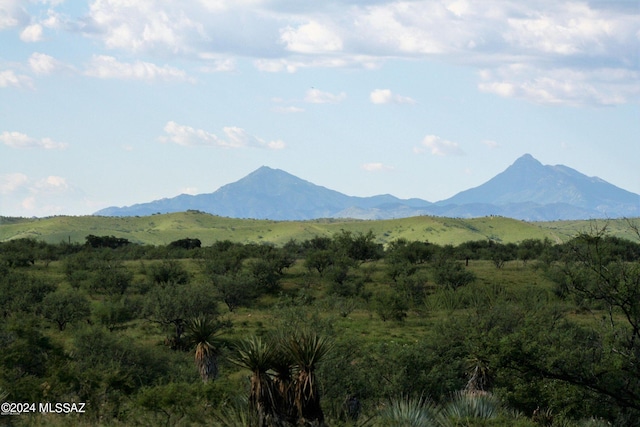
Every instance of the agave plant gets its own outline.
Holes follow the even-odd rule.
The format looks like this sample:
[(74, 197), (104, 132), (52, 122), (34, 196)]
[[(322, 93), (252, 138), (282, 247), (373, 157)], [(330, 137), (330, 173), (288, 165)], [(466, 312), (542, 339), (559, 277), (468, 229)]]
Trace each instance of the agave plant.
[(316, 372), (318, 364), (331, 349), (332, 345), (331, 341), (325, 337), (321, 337), (314, 333), (302, 332), (290, 338), (286, 344), (286, 349), (292, 358), (295, 364), (294, 383), (294, 401), (298, 414), (300, 424), (324, 425), (324, 415), (320, 403), (320, 396)]
[(221, 323), (209, 318), (205, 316), (201, 316), (191, 320), (187, 325), (185, 337), (188, 344), (195, 349), (195, 364), (204, 383), (216, 379), (218, 372), (219, 343), (216, 338), (223, 326)]
[(254, 419), (254, 423), (250, 424), (259, 427), (267, 426), (276, 422), (278, 417), (276, 396), (273, 381), (268, 372), (274, 365), (276, 353), (276, 346), (272, 343), (264, 341), (259, 337), (252, 336), (239, 343), (236, 347), (235, 355), (230, 357), (230, 361), (236, 365), (251, 371), (249, 399), (248, 400), (250, 413)]
[(436, 405), (429, 400), (424, 398), (412, 398), (408, 396), (390, 400), (379, 413), (379, 419), (382, 426), (387, 427), (433, 427), (438, 426), (436, 420), (438, 411)]

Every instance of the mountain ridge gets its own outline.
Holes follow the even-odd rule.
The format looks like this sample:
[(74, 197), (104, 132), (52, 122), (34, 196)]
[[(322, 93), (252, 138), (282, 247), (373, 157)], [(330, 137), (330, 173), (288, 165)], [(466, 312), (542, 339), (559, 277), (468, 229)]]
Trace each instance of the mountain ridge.
[(619, 188), (597, 177), (589, 177), (565, 165), (544, 165), (529, 154), (524, 154), (506, 169), (481, 185), (460, 192), (450, 198), (433, 203), (419, 198), (401, 199), (389, 194), (366, 197), (350, 196), (312, 183), (279, 169), (262, 166), (237, 181), (224, 185), (212, 193), (193, 195), (182, 194), (177, 196), (124, 207), (109, 207), (94, 213), (103, 216), (128, 216), (196, 210), (226, 217), (283, 220), (302, 220), (326, 218), (386, 219), (428, 215), (471, 218), (492, 215), (498, 215), (516, 219), (535, 221), (632, 217), (640, 216), (640, 195)]

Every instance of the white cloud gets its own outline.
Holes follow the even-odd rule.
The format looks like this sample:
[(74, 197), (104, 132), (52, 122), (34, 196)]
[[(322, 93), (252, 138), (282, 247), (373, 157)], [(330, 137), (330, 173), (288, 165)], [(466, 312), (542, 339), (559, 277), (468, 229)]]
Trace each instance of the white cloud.
[(331, 56), (321, 56), (309, 55), (309, 56), (290, 58), (264, 59), (259, 59), (254, 61), (254, 65), (258, 70), (266, 72), (283, 72), (294, 73), (301, 69), (314, 68), (344, 68), (353, 67), (369, 69), (377, 69), (382, 65), (383, 59), (374, 57), (367, 55)]
[(514, 46), (518, 46), (521, 50), (530, 50), (535, 52), (562, 55), (586, 54), (590, 56), (603, 54), (608, 55), (608, 49), (617, 44), (632, 42), (638, 29), (638, 17), (631, 17), (592, 8), (586, 3), (572, 2), (548, 3), (543, 10), (538, 13), (531, 11), (523, 16), (508, 17), (508, 30), (505, 34), (505, 40)]
[(460, 156), (465, 154), (457, 142), (447, 140), (435, 135), (426, 135), (420, 146), (415, 148), (414, 151), (418, 153), (424, 152), (427, 148), (431, 153), (432, 155), (443, 156)]
[(333, 94), (329, 92), (320, 91), (320, 90), (314, 88), (307, 91), (305, 97), (305, 101), (309, 103), (320, 104), (327, 104), (325, 103), (336, 104), (341, 102), (346, 99), (346, 93), (342, 92), (338, 94)]
[[(307, 68), (374, 68), (390, 59), (435, 60), (482, 69), (493, 77), (479, 79), (478, 90), (503, 96), (525, 98), (533, 102), (572, 105), (630, 103), (637, 99), (637, 85), (629, 74), (637, 74), (637, 47), (640, 40), (640, 12), (637, 8), (620, 6), (620, 2), (487, 0), (476, 2), (465, 0), (386, 0), (367, 2), (350, 2), (347, 8), (342, 1), (302, 2), (255, 0), (197, 0), (176, 2), (172, 0), (91, 0), (88, 16), (76, 20), (75, 25), (84, 35), (99, 40), (106, 48), (147, 55), (167, 61), (177, 57), (204, 60), (200, 72), (236, 71), (235, 58), (251, 58), (259, 70), (271, 72), (295, 72)], [(146, 61), (126, 65), (139, 71), (104, 65), (110, 70), (104, 75), (124, 75), (128, 78), (160, 78), (185, 79), (182, 71), (166, 66), (160, 68)], [(25, 26), (34, 21), (17, 0), (3, 0), (8, 6), (0, 14), (0, 27)], [(49, 17), (32, 25), (30, 39), (38, 39), (36, 24), (45, 27), (60, 27), (66, 19), (49, 10)], [(601, 75), (607, 70), (615, 70), (618, 77), (603, 82)], [(523, 76), (510, 67), (519, 65), (532, 71)], [(571, 80), (573, 75), (579, 75), (578, 82)], [(577, 95), (582, 89), (587, 96)]]
[(376, 172), (391, 171), (395, 169), (391, 166), (388, 166), (380, 162), (370, 162), (372, 163), (368, 163), (361, 165), (361, 168), (366, 171), (371, 172)]
[(0, 3), (0, 30), (15, 27), (29, 21), (29, 16), (22, 6), (24, 2), (20, 0), (3, 0)]
[(280, 40), (285, 44), (287, 50), (306, 54), (313, 53), (335, 52), (343, 49), (343, 43), (340, 37), (336, 33), (326, 26), (314, 21), (311, 21), (296, 28), (288, 27), (281, 30)]
[(111, 56), (101, 55), (94, 55), (91, 61), (85, 70), (85, 74), (92, 77), (107, 79), (124, 79), (154, 81), (158, 80), (167, 81), (175, 80), (182, 81), (187, 81), (192, 80), (187, 75), (185, 71), (166, 65), (160, 66), (148, 62), (138, 61), (131, 63), (120, 62), (115, 58)]
[(6, 145), (13, 148), (37, 148), (49, 150), (54, 149), (63, 149), (67, 148), (68, 144), (54, 141), (49, 138), (35, 139), (23, 133), (17, 132), (12, 132), (4, 131), (0, 136), (0, 142), (2, 142)]
[(235, 59), (230, 58), (220, 59), (214, 59), (208, 58), (208, 55), (203, 54), (199, 57), (208, 61), (208, 64), (204, 66), (198, 68), (199, 71), (205, 73), (231, 72), (236, 70), (236, 63)]
[(36, 189), (40, 192), (63, 192), (70, 188), (65, 178), (58, 176), (49, 176), (43, 179), (42, 179), (35, 182), (34, 187)]
[(179, 145), (186, 146), (222, 146), (222, 144), (216, 135), (205, 131), (201, 129), (196, 129), (192, 127), (179, 124), (173, 121), (170, 121), (165, 125), (164, 130), (167, 136), (161, 137), (161, 141), (166, 142), (173, 142)]
[(277, 106), (272, 109), (272, 110), (279, 113), (285, 113), (289, 114), (294, 113), (300, 113), (305, 111), (304, 109), (296, 106)]
[(172, 142), (184, 146), (206, 146), (228, 148), (242, 148), (246, 147), (263, 148), (278, 150), (285, 148), (285, 144), (282, 140), (267, 141), (249, 134), (244, 129), (236, 127), (224, 127), (223, 132), (226, 138), (220, 138), (216, 134), (200, 129), (196, 129), (192, 127), (179, 124), (173, 121), (170, 121), (165, 125), (164, 130), (167, 135), (160, 138), (161, 142)]
[(285, 148), (285, 143), (279, 140), (267, 142), (261, 139), (247, 133), (244, 129), (236, 127), (224, 127), (223, 130), (227, 138), (227, 143), (231, 147), (259, 147), (279, 150)]
[(5, 70), (0, 72), (0, 88), (8, 87), (25, 88), (33, 88), (33, 84), (32, 80), (28, 76), (16, 74), (13, 70)]
[(417, 102), (411, 98), (395, 94), (389, 89), (376, 89), (371, 92), (369, 97), (371, 102), (375, 104), (414, 104)]
[(182, 188), (179, 192), (179, 194), (183, 194), (194, 195), (198, 194), (198, 190), (197, 187), (184, 187), (186, 188)]
[(0, 194), (4, 195), (14, 193), (19, 189), (27, 185), (29, 180), (26, 174), (19, 173), (12, 173), (8, 174), (0, 175)]
[(568, 68), (558, 68), (551, 70), (543, 69), (524, 64), (512, 64), (492, 70), (482, 70), (479, 74), (481, 79), (478, 85), (480, 91), (496, 94), (503, 97), (511, 97), (522, 98), (532, 102), (543, 104), (587, 105), (615, 105), (636, 101), (640, 93), (640, 72), (620, 68), (616, 69), (599, 69), (579, 70)]
[(202, 26), (187, 16), (187, 12), (181, 7), (182, 3), (159, 0), (142, 0), (134, 1), (112, 0), (94, 0), (90, 7), (90, 12), (85, 24), (85, 33), (101, 39), (107, 48), (129, 50), (134, 52), (149, 51), (172, 53), (186, 52), (192, 50), (189, 43), (193, 36), (202, 32)]
[(8, 173), (0, 176), (0, 193), (3, 197), (3, 214), (15, 216), (42, 216), (58, 214), (63, 212), (67, 213), (74, 208), (84, 210), (88, 207), (83, 192), (70, 184), (65, 177), (53, 175), (37, 178), (29, 177), (22, 173)]
[(20, 39), (25, 42), (37, 42), (42, 40), (42, 36), (43, 30), (42, 26), (39, 24), (33, 24), (24, 28), (24, 30), (20, 34)]
[(36, 74), (49, 74), (56, 69), (61, 67), (63, 65), (61, 63), (51, 56), (36, 52), (30, 56), (29, 61), (29, 65), (32, 71)]

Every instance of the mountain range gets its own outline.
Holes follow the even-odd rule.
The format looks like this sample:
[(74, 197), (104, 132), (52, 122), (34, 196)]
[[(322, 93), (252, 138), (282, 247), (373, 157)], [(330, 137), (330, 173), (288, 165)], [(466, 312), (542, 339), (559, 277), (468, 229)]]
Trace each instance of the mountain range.
[(530, 221), (634, 217), (640, 217), (640, 195), (624, 190), (596, 177), (589, 177), (564, 165), (544, 165), (529, 154), (524, 154), (505, 170), (480, 186), (463, 191), (448, 199), (433, 203), (420, 199), (401, 199), (388, 194), (369, 197), (350, 196), (306, 181), (284, 171), (263, 166), (238, 181), (223, 186), (213, 193), (194, 195), (186, 194), (125, 207), (109, 207), (94, 213), (103, 216), (139, 216), (195, 210), (226, 217), (283, 220), (304, 220), (324, 218), (386, 219), (426, 215), (468, 218), (495, 215)]

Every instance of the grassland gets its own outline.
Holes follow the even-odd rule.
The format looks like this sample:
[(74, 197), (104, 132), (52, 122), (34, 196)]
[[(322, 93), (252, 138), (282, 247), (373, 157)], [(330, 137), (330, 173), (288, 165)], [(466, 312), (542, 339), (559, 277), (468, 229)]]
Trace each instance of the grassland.
[[(141, 217), (58, 216), (43, 218), (16, 218), (0, 217), (0, 242), (21, 238), (32, 238), (50, 243), (65, 241), (84, 243), (86, 235), (114, 235), (139, 244), (163, 245), (185, 237), (201, 239), (203, 245), (209, 245), (218, 240), (229, 240), (242, 243), (262, 242), (280, 245), (292, 239), (302, 241), (317, 236), (330, 236), (342, 229), (357, 232), (373, 232), (381, 244), (401, 238), (411, 240), (428, 241), (438, 244), (457, 244), (467, 241), (491, 239), (505, 243), (515, 243), (528, 239), (548, 239), (556, 243), (564, 242), (579, 233), (602, 227), (606, 225), (611, 235), (633, 240), (627, 219), (540, 222), (528, 222), (502, 217), (488, 217), (464, 219), (425, 216), (387, 220), (322, 219), (307, 221), (279, 221), (226, 218), (193, 211), (179, 213), (163, 214)], [(640, 219), (633, 219), (633, 223), (639, 223)]]

